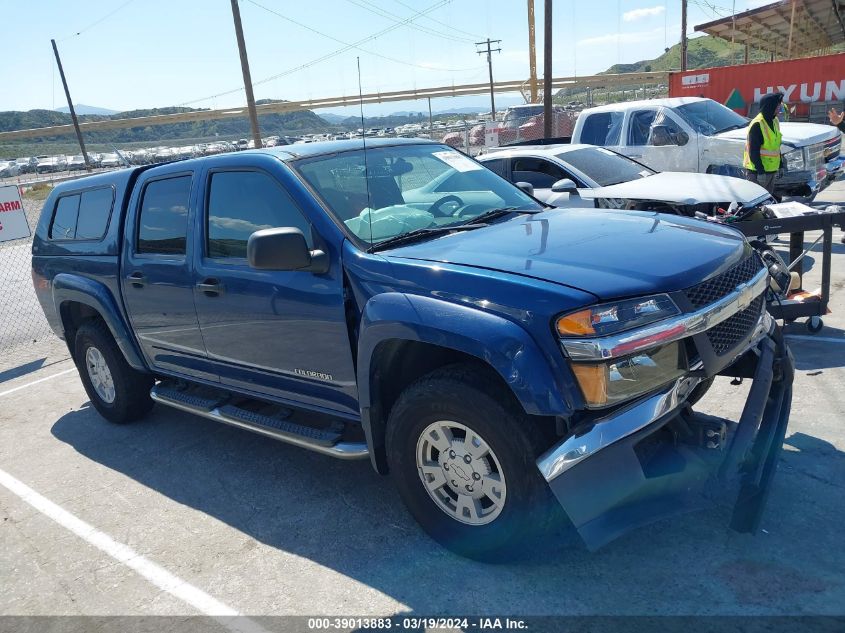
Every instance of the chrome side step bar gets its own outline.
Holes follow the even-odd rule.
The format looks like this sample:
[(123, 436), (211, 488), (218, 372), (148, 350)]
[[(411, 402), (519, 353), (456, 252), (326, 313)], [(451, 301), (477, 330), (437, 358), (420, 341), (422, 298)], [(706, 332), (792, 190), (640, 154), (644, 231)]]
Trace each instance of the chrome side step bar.
[(344, 460), (366, 459), (369, 454), (365, 442), (339, 442), (339, 434), (268, 417), (229, 405), (224, 405), (225, 399), (218, 404), (210, 406), (186, 394), (175, 395), (174, 390), (162, 385), (155, 385), (149, 395), (157, 403), (236, 427), (248, 430), (319, 453)]

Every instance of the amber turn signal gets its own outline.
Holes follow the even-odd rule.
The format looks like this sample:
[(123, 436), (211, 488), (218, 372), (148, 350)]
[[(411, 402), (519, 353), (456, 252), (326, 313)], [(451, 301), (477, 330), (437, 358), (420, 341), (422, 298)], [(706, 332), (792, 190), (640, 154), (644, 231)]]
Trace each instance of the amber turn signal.
[(588, 308), (580, 311), (568, 314), (559, 318), (556, 323), (556, 328), (559, 335), (564, 337), (571, 336), (593, 335), (595, 332), (592, 322), (592, 309)]
[(593, 407), (600, 407), (605, 406), (608, 402), (608, 365), (603, 363), (597, 364), (585, 364), (573, 363), (572, 368), (587, 405)]

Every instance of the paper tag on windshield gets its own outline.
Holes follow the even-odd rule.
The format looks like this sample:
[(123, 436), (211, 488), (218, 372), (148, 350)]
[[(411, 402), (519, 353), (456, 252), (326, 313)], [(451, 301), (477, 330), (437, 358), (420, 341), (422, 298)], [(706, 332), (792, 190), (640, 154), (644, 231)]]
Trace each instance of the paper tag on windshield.
[(438, 152), (433, 152), (433, 155), (447, 164), (459, 172), (465, 172), (483, 169), (483, 166), (473, 161), (467, 157), (457, 152), (451, 151), (442, 151)]

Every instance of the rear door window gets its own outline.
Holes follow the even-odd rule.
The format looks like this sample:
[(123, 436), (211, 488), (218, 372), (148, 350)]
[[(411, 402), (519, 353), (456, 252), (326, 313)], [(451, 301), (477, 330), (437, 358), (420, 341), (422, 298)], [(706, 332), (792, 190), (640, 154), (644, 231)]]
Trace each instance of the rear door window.
[(555, 164), (545, 159), (529, 157), (519, 157), (513, 159), (513, 182), (527, 182), (537, 189), (549, 189), (557, 181), (568, 177), (564, 170)]
[(138, 254), (153, 254), (184, 255), (186, 251), (188, 216), (192, 176), (187, 175), (150, 181), (144, 189), (139, 219), (137, 250)]
[(491, 159), (483, 162), (484, 166), (503, 178), (507, 178), (506, 167), (506, 163), (505, 159)]
[(619, 145), (621, 133), (623, 117), (623, 112), (599, 112), (587, 116), (582, 128), (579, 141), (581, 143), (602, 146), (614, 146)]

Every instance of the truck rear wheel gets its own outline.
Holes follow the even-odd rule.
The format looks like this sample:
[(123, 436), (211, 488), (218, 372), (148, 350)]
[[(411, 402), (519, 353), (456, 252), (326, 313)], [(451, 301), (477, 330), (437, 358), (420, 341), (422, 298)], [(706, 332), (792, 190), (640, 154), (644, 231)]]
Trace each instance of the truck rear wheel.
[(92, 404), (103, 417), (114, 423), (126, 423), (142, 417), (153, 407), (149, 392), (153, 384), (152, 376), (138, 371), (129, 366), (104, 323), (95, 320), (82, 325), (76, 333), (74, 358), (84, 387)]
[(532, 420), (514, 406), (494, 395), (497, 387), (470, 367), (452, 367), (435, 371), (409, 386), (401, 395), (391, 411), (387, 429), (386, 446), (390, 469), (403, 500), (412, 515), (433, 539), (454, 552), (478, 560), (493, 561), (512, 557), (551, 516), (552, 497), (534, 462), (542, 449), (542, 435)]

